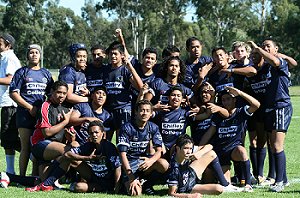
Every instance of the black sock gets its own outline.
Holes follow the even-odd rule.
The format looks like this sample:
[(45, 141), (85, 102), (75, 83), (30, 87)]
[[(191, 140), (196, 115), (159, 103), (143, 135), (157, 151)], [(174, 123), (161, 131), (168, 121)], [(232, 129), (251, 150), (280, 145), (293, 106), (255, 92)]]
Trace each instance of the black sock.
[(263, 176), (264, 163), (266, 155), (266, 149), (265, 147), (263, 148), (257, 148), (257, 175), (254, 176)]
[(32, 187), (36, 185), (37, 185), (37, 181), (39, 180), (39, 177), (31, 176), (22, 176), (9, 173), (6, 173), (10, 179), (10, 182), (13, 182), (18, 183), (24, 186)]
[(242, 175), (241, 167), (240, 162), (235, 161), (233, 162), (234, 168), (234, 172), (235, 176), (237, 176), (239, 181), (242, 181), (240, 180), (244, 179)]
[(257, 162), (258, 164), (257, 159), (257, 148), (256, 148), (249, 146), (250, 154), (250, 159), (252, 167), (253, 175), (256, 176), (258, 175), (258, 169)]
[(244, 161), (240, 163), (242, 168), (242, 172), (244, 173), (245, 177), (245, 184), (247, 184), (251, 185), (251, 180), (250, 165), (250, 161), (248, 160), (246, 161)]
[(268, 153), (269, 163), (269, 167), (268, 178), (275, 178), (275, 161), (274, 156), (272, 152), (272, 150), (269, 144), (268, 146)]
[(57, 167), (56, 169), (52, 171), (51, 175), (49, 175), (47, 179), (43, 182), (45, 186), (53, 186), (55, 181), (61, 177), (66, 173), (66, 171), (60, 167)]
[(223, 173), (222, 168), (220, 164), (219, 159), (217, 156), (211, 163), (210, 166), (213, 168), (215, 175), (222, 186), (228, 186), (229, 184), (229, 183), (225, 178)]
[(274, 155), (275, 162), (276, 178), (275, 182), (279, 182), (283, 181), (284, 169), (285, 165), (284, 167), (285, 161), (285, 154), (283, 150), (282, 152), (276, 153)]

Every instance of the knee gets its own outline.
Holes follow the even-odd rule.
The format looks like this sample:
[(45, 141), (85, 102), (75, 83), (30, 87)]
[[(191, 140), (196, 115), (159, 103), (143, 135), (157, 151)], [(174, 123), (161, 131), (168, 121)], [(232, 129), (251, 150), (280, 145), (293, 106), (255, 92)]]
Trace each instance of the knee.
[(239, 156), (240, 161), (247, 161), (248, 159), (248, 157), (247, 152), (245, 148), (241, 146), (238, 146), (237, 148), (237, 152)]
[(217, 153), (216, 155), (215, 151), (211, 150), (210, 152), (209, 150), (209, 154), (212, 159), (215, 159), (217, 157)]
[(157, 160), (157, 162), (159, 166), (158, 165), (158, 170), (157, 171), (161, 173), (165, 173), (168, 169), (169, 167), (169, 163), (167, 162), (168, 161), (162, 158), (161, 158)]

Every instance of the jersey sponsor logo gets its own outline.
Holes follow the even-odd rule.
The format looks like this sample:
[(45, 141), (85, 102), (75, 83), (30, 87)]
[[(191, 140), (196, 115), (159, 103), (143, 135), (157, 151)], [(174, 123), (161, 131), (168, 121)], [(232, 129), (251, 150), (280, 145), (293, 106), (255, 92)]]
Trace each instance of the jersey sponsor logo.
[(225, 138), (231, 138), (236, 136), (238, 134), (234, 133), (229, 133), (227, 134), (219, 134), (219, 137), (220, 139)]
[(120, 89), (124, 89), (122, 82), (107, 82), (105, 86), (106, 86), (107, 89), (114, 89), (115, 88)]
[(169, 130), (162, 130), (162, 134), (165, 135), (176, 135), (177, 136), (181, 135), (182, 132), (181, 131)]
[(42, 78), (42, 82), (45, 83), (49, 82), (48, 81), (47, 78), (43, 77), (45, 78)]
[(216, 86), (216, 91), (219, 92), (223, 91), (225, 88), (226, 87), (234, 87), (233, 83), (228, 83), (224, 84)]
[(41, 90), (42, 88), (42, 90), (46, 89), (47, 85), (48, 84), (42, 83), (38, 83), (34, 82), (36, 83), (26, 83), (26, 89), (31, 90), (37, 90), (37, 89)]
[(238, 126), (231, 126), (229, 127), (221, 127), (218, 129), (218, 133), (222, 134), (227, 133), (232, 133), (237, 132)]
[(168, 104), (169, 101), (168, 96), (166, 96), (160, 95), (160, 100), (162, 104)]
[(117, 76), (116, 79), (118, 82), (123, 82), (123, 76)]
[(184, 123), (162, 123), (162, 129), (178, 130), (182, 130), (184, 127)]
[(256, 89), (260, 89), (264, 91), (262, 92), (265, 93), (265, 89), (261, 89), (264, 88), (268, 87), (267, 86), (270, 82), (270, 80), (267, 80), (263, 81), (251, 84), (251, 88), (255, 91), (259, 91)]
[(149, 141), (140, 141), (138, 142), (130, 142), (130, 147), (135, 148), (144, 148), (148, 146)]
[(85, 87), (86, 89), (86, 84), (84, 83), (85, 84), (76, 85), (76, 88), (75, 92), (78, 93), (79, 91), (84, 89)]
[(99, 79), (100, 80), (88, 80), (87, 83), (88, 86), (102, 86), (103, 84), (103, 80)]

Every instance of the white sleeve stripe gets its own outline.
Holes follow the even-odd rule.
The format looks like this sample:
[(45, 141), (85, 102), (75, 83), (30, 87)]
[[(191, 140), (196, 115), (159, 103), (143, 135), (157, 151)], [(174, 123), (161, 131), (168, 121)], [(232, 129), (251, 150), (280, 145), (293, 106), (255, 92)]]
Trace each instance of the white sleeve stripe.
[(117, 148), (119, 146), (125, 146), (130, 147), (130, 145), (129, 144), (124, 142), (121, 142), (117, 144)]
[(254, 114), (249, 112), (248, 113), (248, 109), (251, 107), (247, 105), (245, 107), (244, 105), (244, 109), (245, 113), (249, 116), (252, 116)]

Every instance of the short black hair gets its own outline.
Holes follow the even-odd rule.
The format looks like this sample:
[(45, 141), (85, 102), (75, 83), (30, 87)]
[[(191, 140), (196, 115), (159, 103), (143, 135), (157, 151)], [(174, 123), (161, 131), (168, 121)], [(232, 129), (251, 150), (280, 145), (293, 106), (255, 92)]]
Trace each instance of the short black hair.
[(156, 56), (156, 60), (158, 56), (157, 49), (153, 47), (148, 47), (144, 49), (142, 53), (142, 57), (144, 57), (146, 54), (150, 53), (154, 53)]
[(172, 86), (167, 92), (167, 94), (169, 97), (171, 93), (176, 90), (180, 91), (182, 94), (183, 96), (183, 90), (180, 86), (174, 85), (176, 86)]
[(135, 108), (136, 113), (139, 109), (141, 107), (139, 106), (146, 105), (150, 105), (151, 107), (152, 112), (153, 110), (153, 105), (149, 100), (145, 99), (143, 100), (141, 100), (136, 103)]
[(192, 138), (187, 134), (183, 134), (179, 136), (176, 142), (176, 147), (177, 145), (180, 149), (181, 148), (185, 145), (190, 143), (193, 144), (194, 144), (194, 142)]
[(186, 42), (186, 48), (188, 49), (191, 45), (193, 41), (199, 41), (200, 45), (202, 46), (203, 45), (202, 40), (201, 42), (198, 38), (194, 37), (191, 37), (187, 39)]
[(125, 50), (125, 48), (120, 42), (116, 41), (115, 41), (113, 42), (112, 42), (106, 50), (106, 54), (108, 54), (113, 50), (117, 50), (122, 54), (124, 54)]
[(94, 126), (98, 126), (102, 132), (105, 132), (105, 129), (102, 121), (92, 121), (91, 123), (90, 121), (88, 128), (88, 133), (90, 129), (90, 128)]
[(176, 52), (180, 53), (180, 49), (176, 46), (174, 45), (169, 45), (163, 49), (162, 53), (162, 57), (163, 59), (167, 57), (171, 56), (172, 53)]
[(91, 49), (91, 53), (92, 52), (95, 50), (99, 49), (105, 52), (105, 47), (99, 44), (95, 44), (97, 45), (93, 45)]
[(68, 90), (68, 86), (66, 82), (58, 80), (59, 81), (54, 82), (51, 87), (52, 90), (55, 91), (60, 87), (62, 86), (66, 87), (67, 91)]
[(105, 86), (98, 86), (94, 87), (91, 91), (91, 95), (92, 94), (99, 90), (103, 90), (107, 95), (107, 90)]
[(218, 51), (221, 50), (225, 52), (227, 55), (227, 50), (223, 47), (215, 47), (214, 49), (213, 47), (211, 54), (212, 52), (212, 55)]

